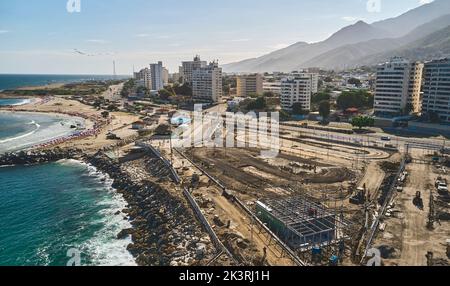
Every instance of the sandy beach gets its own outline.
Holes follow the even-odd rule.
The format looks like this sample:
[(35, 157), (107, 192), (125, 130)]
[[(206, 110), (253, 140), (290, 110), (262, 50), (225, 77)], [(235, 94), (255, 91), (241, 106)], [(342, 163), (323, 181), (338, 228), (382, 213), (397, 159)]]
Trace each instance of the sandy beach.
[(20, 112), (43, 113), (57, 115), (62, 115), (83, 118), (85, 128), (83, 133), (79, 136), (74, 137), (72, 136), (40, 146), (33, 147), (50, 147), (55, 146), (80, 148), (88, 152), (94, 152), (105, 147), (117, 144), (120, 140), (111, 140), (107, 139), (107, 134), (111, 131), (115, 133), (120, 139), (128, 139), (137, 135), (136, 131), (131, 129), (131, 123), (139, 119), (138, 117), (130, 114), (119, 112), (110, 113), (110, 118), (106, 119), (102, 117), (101, 112), (90, 106), (85, 105), (77, 101), (53, 97), (46, 97), (37, 99), (29, 104), (4, 108), (3, 110), (14, 112)]

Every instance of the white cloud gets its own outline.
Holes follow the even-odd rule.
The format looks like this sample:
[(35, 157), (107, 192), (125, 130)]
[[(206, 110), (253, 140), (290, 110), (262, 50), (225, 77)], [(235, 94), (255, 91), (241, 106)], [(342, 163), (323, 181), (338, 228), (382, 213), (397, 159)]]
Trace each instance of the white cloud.
[(139, 34), (135, 34), (134, 37), (143, 38), (147, 38), (151, 37), (155, 39), (159, 39), (161, 40), (166, 39), (170, 39), (174, 37), (170, 35), (153, 35), (146, 33), (141, 33)]
[(0, 34), (5, 34), (10, 32), (11, 31), (5, 30), (0, 30)]
[(250, 39), (244, 38), (242, 39), (232, 39), (228, 41), (230, 42), (248, 42), (252, 40)]
[(133, 35), (136, 37), (142, 38), (149, 37), (151, 36), (148, 34), (142, 33), (140, 34)]
[(343, 20), (349, 22), (354, 22), (358, 20), (362, 20), (362, 18), (350, 16), (345, 16), (340, 18)]
[(270, 49), (274, 49), (277, 50), (285, 48), (289, 46), (290, 46), (290, 44), (280, 43), (281, 44), (272, 45), (274, 46), (269, 46)]
[(169, 35), (168, 35), (160, 35), (155, 38), (160, 39), (169, 39), (173, 37)]
[(105, 44), (109, 42), (101, 39), (89, 39), (87, 40), (86, 41), (86, 42), (100, 44)]
[(428, 4), (434, 2), (434, 0), (419, 0), (419, 4), (424, 5), (424, 4)]

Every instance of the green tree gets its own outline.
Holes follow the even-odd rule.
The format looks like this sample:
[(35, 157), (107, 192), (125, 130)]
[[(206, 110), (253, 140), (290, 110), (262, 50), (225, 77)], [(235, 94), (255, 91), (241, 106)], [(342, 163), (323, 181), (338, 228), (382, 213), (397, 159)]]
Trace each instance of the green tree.
[(166, 135), (170, 135), (171, 133), (171, 127), (167, 124), (160, 124), (155, 130), (155, 134), (158, 135), (162, 135), (160, 136)]
[(358, 87), (360, 87), (362, 84), (360, 80), (356, 78), (351, 78), (348, 80), (348, 84), (354, 85)]
[(291, 114), (285, 111), (286, 110), (282, 110), (279, 112), (280, 120), (283, 121), (287, 121), (291, 120)]
[(373, 95), (368, 92), (369, 91), (363, 90), (354, 90), (352, 91), (345, 91), (339, 96), (337, 100), (337, 104), (340, 109), (345, 110), (349, 108), (373, 108)]
[(357, 127), (361, 130), (364, 127), (369, 127), (374, 126), (375, 120), (374, 118), (366, 116), (357, 116), (359, 117), (354, 117), (352, 120), (352, 126)]
[(104, 119), (105, 117), (105, 119), (109, 117), (109, 112), (107, 111), (103, 111), (101, 114)]
[(108, 104), (107, 110), (111, 112), (118, 111), (118, 107), (116, 105), (112, 104), (110, 104), (109, 106)]
[(268, 91), (270, 92), (264, 92), (263, 95), (265, 97), (270, 97), (268, 98), (276, 97), (276, 95), (272, 92)]
[(316, 104), (326, 100), (329, 101), (330, 99), (330, 93), (327, 91), (323, 91), (325, 92), (320, 92), (313, 95), (311, 100), (313, 104)]
[(252, 110), (262, 110), (266, 108), (267, 108), (267, 102), (265, 97), (261, 96), (260, 96), (254, 100), (250, 101), (248, 105), (247, 106), (247, 110), (251, 111)]
[(292, 105), (292, 114), (295, 115), (305, 115), (309, 114), (309, 112), (308, 110), (304, 110), (302, 104), (299, 102), (297, 102)]
[[(176, 95), (188, 96), (192, 96), (192, 88), (187, 84), (180, 85), (178, 84), (174, 84), (171, 88)], [(168, 89), (167, 87), (166, 89)]]
[(166, 101), (170, 99), (170, 98), (174, 96), (174, 94), (168, 90), (166, 89), (161, 89), (159, 92), (159, 96), (161, 100)]
[(322, 118), (323, 116), (324, 122), (330, 116), (331, 110), (330, 102), (326, 100), (319, 102), (319, 113)]
[(133, 90), (134, 90), (135, 86), (135, 81), (132, 79), (131, 79), (126, 82), (125, 83), (121, 92), (121, 96), (124, 97), (129, 97)]

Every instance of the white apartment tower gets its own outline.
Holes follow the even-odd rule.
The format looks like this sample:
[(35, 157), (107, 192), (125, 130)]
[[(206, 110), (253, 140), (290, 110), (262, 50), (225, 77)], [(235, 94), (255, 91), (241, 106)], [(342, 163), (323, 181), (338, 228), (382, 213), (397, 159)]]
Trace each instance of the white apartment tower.
[(179, 69), (180, 76), (183, 84), (187, 84), (192, 85), (193, 73), (193, 71), (197, 69), (204, 68), (208, 65), (206, 61), (201, 61), (200, 56), (196, 55), (198, 56), (195, 56), (193, 61), (190, 61), (182, 62), (182, 66)]
[(222, 69), (219, 67), (217, 62), (213, 62), (208, 65), (204, 67), (199, 68), (195, 68), (192, 73), (192, 86), (193, 96), (194, 102), (205, 103), (216, 103), (220, 101), (222, 96)]
[(261, 74), (249, 74), (247, 75), (241, 75), (237, 76), (237, 96), (240, 97), (247, 97), (253, 94), (262, 94), (263, 92), (263, 79)]
[(151, 90), (155, 90), (158, 91), (164, 88), (163, 75), (163, 65), (161, 61), (156, 64), (150, 64), (151, 82)]
[(163, 70), (163, 85), (166, 86), (169, 84), (169, 77), (170, 79), (169, 71), (168, 69), (164, 67)]
[(149, 68), (145, 68), (137, 72), (134, 73), (134, 78), (136, 81), (140, 81), (143, 82), (145, 87), (149, 89), (153, 88), (152, 87), (152, 84), (151, 73)]
[(424, 74), (423, 99), (423, 112), (428, 114), (433, 113), (437, 114), (442, 122), (450, 123), (450, 59), (442, 59), (425, 63)]
[(281, 107), (285, 110), (292, 111), (292, 106), (296, 103), (300, 103), (304, 110), (311, 110), (311, 99), (313, 94), (318, 92), (318, 85), (319, 75), (315, 73), (304, 73), (294, 72), (289, 76), (281, 80)]
[(377, 71), (374, 110), (376, 115), (382, 117), (391, 117), (404, 114), (409, 114), (410, 112), (419, 113), (421, 110), (421, 93), (422, 75), (424, 64), (417, 62), (410, 62), (404, 59), (396, 57), (385, 63), (378, 66)]

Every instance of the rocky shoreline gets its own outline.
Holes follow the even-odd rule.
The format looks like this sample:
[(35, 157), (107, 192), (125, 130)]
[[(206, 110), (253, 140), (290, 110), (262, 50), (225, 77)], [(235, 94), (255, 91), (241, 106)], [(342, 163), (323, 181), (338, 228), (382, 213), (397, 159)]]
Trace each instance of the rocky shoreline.
[[(151, 181), (135, 181), (122, 169), (120, 164), (110, 159), (100, 151), (94, 155), (87, 155), (76, 149), (65, 149), (55, 148), (50, 150), (32, 151), (24, 151), (0, 155), (0, 166), (41, 164), (66, 159), (76, 159), (92, 165), (102, 172), (109, 175), (114, 182), (112, 186), (118, 193), (122, 194), (128, 204), (128, 208), (123, 210), (132, 224), (132, 228), (123, 230), (117, 235), (117, 239), (123, 239), (131, 235), (133, 243), (129, 245), (127, 249), (135, 258), (138, 266), (179, 266), (204, 265), (215, 255), (215, 249), (209, 237), (202, 229), (200, 225), (196, 220), (192, 212), (180, 198), (173, 195), (158, 183)], [(161, 167), (156, 164), (155, 168)]]
[(0, 157), (0, 166), (28, 165), (39, 164), (45, 163), (54, 162), (65, 159), (82, 159), (83, 155), (81, 150), (77, 149), (67, 149), (55, 148), (50, 150), (46, 150), (38, 151), (40, 150), (30, 151), (20, 151), (11, 153), (1, 154)]

